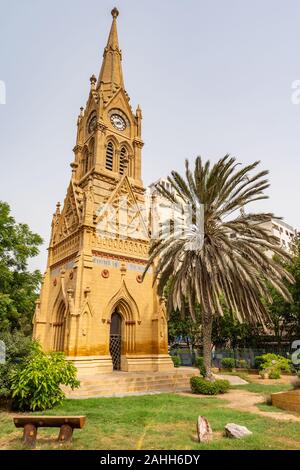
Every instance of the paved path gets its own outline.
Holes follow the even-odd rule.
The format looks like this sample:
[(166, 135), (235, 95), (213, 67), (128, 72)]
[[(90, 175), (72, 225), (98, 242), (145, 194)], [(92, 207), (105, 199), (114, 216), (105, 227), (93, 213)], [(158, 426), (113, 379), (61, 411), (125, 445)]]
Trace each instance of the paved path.
[[(265, 397), (259, 394), (246, 391), (247, 390), (231, 390), (224, 394), (217, 395), (219, 396), (217, 397), (225, 401), (224, 405), (228, 407), (236, 410), (248, 412), (253, 413), (260, 416), (263, 416), (277, 420), (286, 421), (291, 421), (300, 422), (300, 416), (295, 415), (284, 411), (280, 412), (271, 411), (269, 412), (260, 410), (256, 405), (260, 403), (265, 403), (266, 401)], [(180, 395), (198, 397), (199, 399), (203, 398), (208, 396), (201, 395), (197, 395), (190, 393), (180, 393)]]
[(228, 380), (231, 385), (244, 385), (248, 384), (248, 382), (238, 376), (225, 374), (221, 374), (217, 373), (219, 374), (214, 374), (214, 377), (217, 379), (223, 379)]

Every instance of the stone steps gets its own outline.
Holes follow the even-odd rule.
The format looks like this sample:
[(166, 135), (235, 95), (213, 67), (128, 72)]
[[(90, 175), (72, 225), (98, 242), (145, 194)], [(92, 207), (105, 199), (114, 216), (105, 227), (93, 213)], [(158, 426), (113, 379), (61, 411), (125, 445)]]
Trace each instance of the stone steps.
[(195, 375), (199, 375), (198, 369), (188, 368), (178, 368), (171, 372), (155, 372), (151, 373), (147, 372), (143, 373), (118, 372), (107, 374), (99, 374), (88, 377), (86, 376), (81, 378), (81, 384), (80, 389), (76, 390), (64, 389), (65, 393), (68, 398), (79, 398), (104, 397), (123, 396), (169, 392), (186, 391), (190, 390), (190, 378)]
[(145, 378), (145, 380), (140, 379), (138, 380), (134, 379), (125, 381), (125, 380), (120, 381), (120, 380), (117, 381), (113, 379), (108, 380), (104, 380), (100, 379), (96, 381), (97, 380), (93, 380), (85, 381), (81, 380), (81, 386), (83, 387), (87, 387), (91, 385), (99, 384), (106, 385), (116, 385), (114, 384), (122, 385), (126, 385), (130, 386), (131, 384), (135, 384), (137, 385), (147, 383), (149, 384), (167, 382), (165, 383), (174, 382), (186, 381), (191, 376), (186, 376), (184, 377), (179, 377), (173, 378), (175, 377), (157, 378), (149, 379)]
[(188, 383), (174, 384), (168, 384), (154, 383), (153, 386), (148, 386), (144, 384), (140, 386), (122, 387), (109, 387), (93, 386), (86, 388), (81, 388), (78, 390), (71, 392), (70, 397), (77, 396), (81, 396), (87, 394), (91, 396), (94, 394), (98, 396), (102, 394), (106, 396), (122, 393), (140, 392), (157, 391), (170, 391), (189, 390), (190, 388), (189, 381)]

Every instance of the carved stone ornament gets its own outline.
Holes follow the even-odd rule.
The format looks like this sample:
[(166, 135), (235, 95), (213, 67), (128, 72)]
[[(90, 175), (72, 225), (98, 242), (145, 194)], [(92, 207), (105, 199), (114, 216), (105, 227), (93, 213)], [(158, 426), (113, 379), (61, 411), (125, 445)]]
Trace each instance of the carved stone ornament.
[(105, 269), (103, 269), (101, 274), (104, 279), (108, 279), (110, 275), (109, 270)]

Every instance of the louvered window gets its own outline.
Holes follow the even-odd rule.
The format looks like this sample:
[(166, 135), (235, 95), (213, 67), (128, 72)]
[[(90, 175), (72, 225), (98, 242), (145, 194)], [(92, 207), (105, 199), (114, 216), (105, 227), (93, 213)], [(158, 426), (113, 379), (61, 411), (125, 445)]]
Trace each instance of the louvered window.
[(125, 160), (127, 152), (125, 147), (124, 146), (121, 150), (120, 154), (120, 158), (119, 171), (120, 175), (123, 175), (125, 172)]
[(113, 169), (113, 161), (114, 151), (114, 147), (112, 143), (113, 142), (109, 142), (107, 146), (106, 155), (106, 169), (110, 170), (111, 172)]

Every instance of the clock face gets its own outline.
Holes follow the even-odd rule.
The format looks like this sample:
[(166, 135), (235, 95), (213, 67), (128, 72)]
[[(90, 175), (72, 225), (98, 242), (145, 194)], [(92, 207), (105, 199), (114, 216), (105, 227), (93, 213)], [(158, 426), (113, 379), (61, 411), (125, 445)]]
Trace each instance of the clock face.
[(90, 133), (94, 131), (96, 127), (97, 123), (97, 118), (98, 117), (94, 116), (90, 119), (88, 126), (88, 132)]
[(120, 131), (124, 131), (126, 127), (126, 123), (125, 121), (120, 115), (116, 114), (112, 114), (110, 118), (112, 124), (116, 129)]

